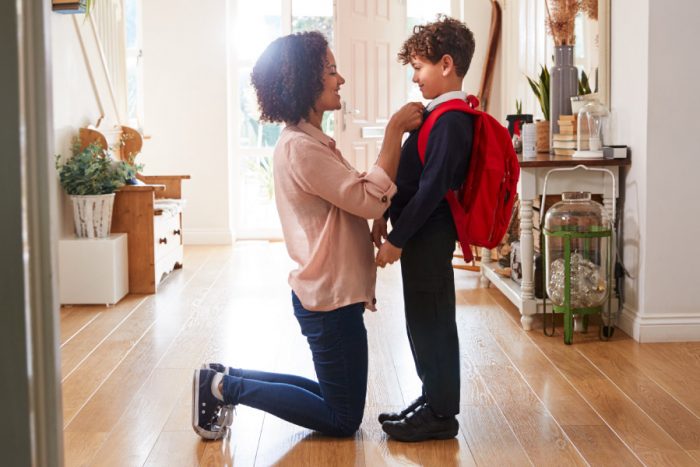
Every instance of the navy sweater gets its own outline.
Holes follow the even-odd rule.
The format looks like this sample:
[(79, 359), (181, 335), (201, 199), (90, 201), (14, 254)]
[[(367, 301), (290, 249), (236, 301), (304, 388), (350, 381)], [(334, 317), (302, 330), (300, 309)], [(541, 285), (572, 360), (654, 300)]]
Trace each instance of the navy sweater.
[(438, 118), (432, 129), (428, 140), (425, 157), (425, 166), (421, 163), (417, 148), (418, 130), (411, 132), (401, 149), (401, 154), (396, 181), (398, 191), (392, 200), (389, 211), (392, 227), (388, 240), (396, 247), (403, 248), (408, 240), (430, 219), (451, 214), (445, 196), (450, 189), (458, 190), (465, 180), (472, 149), (474, 116), (458, 111), (449, 111)]

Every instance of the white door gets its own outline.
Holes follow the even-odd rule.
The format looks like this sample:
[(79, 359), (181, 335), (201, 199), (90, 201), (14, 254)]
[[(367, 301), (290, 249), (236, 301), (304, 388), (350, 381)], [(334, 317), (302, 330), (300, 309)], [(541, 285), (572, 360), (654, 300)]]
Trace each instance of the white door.
[(337, 113), (335, 138), (345, 158), (360, 171), (365, 171), (372, 166), (379, 152), (385, 127), (391, 114), (405, 102), (406, 96), (405, 72), (396, 57), (406, 35), (406, 0), (337, 0), (335, 4), (336, 40), (336, 59), (339, 71), (346, 78), (346, 83), (341, 90), (343, 109)]

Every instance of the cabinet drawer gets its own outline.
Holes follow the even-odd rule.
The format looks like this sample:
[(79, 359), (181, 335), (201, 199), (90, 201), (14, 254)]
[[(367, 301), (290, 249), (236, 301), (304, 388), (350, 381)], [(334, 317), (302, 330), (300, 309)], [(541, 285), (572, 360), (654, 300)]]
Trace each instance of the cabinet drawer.
[(155, 257), (156, 261), (162, 257), (166, 256), (175, 249), (181, 248), (182, 243), (180, 215), (173, 216), (154, 216), (154, 243)]
[(157, 284), (162, 280), (164, 276), (168, 274), (177, 268), (182, 267), (183, 261), (183, 249), (181, 245), (174, 245), (158, 259), (156, 260), (154, 269), (155, 275), (155, 283)]

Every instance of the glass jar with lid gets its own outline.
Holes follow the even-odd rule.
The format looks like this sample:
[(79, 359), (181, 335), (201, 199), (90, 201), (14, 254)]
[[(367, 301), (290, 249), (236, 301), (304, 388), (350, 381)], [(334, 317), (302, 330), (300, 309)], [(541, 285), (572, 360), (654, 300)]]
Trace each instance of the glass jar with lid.
[(555, 312), (564, 313), (565, 343), (571, 343), (573, 314), (587, 315), (601, 312), (610, 292), (610, 268), (612, 240), (612, 232), (610, 222), (603, 206), (591, 199), (591, 194), (587, 192), (564, 192), (562, 196), (562, 200), (553, 205), (546, 213), (544, 224), (545, 250), (545, 271), (546, 291)]
[(576, 147), (573, 158), (603, 158), (603, 146), (609, 144), (609, 129), (610, 113), (606, 107), (597, 100), (591, 100), (581, 107), (577, 114)]

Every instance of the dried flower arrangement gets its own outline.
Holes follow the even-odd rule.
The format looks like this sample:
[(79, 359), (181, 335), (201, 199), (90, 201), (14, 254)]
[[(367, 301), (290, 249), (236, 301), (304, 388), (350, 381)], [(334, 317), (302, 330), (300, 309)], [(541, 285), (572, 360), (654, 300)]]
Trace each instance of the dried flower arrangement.
[(587, 17), (595, 21), (599, 20), (598, 19), (598, 0), (581, 0), (580, 5), (580, 10), (585, 13)]
[(574, 25), (576, 16), (581, 8), (582, 0), (545, 0), (545, 4), (547, 15), (547, 26), (556, 46), (567, 45), (575, 45)]

